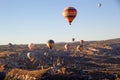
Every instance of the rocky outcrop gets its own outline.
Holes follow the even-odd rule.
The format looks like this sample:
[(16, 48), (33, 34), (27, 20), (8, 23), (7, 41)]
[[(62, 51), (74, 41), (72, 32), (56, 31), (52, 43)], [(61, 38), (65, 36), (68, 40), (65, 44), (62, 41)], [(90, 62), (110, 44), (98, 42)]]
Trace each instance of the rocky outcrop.
[(29, 70), (17, 69), (13, 69), (9, 71), (6, 75), (6, 76), (5, 80), (13, 79), (14, 80), (14, 79), (21, 80), (36, 80), (41, 78), (43, 74), (48, 73), (46, 72), (50, 69), (43, 69), (30, 71)]

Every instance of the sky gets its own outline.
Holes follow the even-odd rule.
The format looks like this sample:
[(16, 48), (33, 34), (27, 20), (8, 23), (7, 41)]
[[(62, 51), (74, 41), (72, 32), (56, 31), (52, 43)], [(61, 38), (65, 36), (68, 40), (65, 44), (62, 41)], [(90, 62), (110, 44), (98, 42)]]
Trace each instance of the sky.
[[(54, 40), (56, 42), (71, 42), (73, 37), (74, 39), (75, 37), (75, 41), (86, 40), (84, 41), (97, 40), (103, 40), (116, 38), (120, 38), (120, 1), (118, 0), (0, 0), (0, 45), (5, 44), (11, 43), (16, 44), (20, 44), (37, 43), (37, 44), (41, 43), (45, 43), (50, 39)], [(69, 25), (67, 21), (65, 19), (62, 14), (64, 8), (69, 7), (67, 6), (71, 6), (77, 9), (77, 15), (75, 19), (73, 20), (72, 25)], [(98, 4), (99, 3), (103, 4), (102, 5), (99, 9)]]

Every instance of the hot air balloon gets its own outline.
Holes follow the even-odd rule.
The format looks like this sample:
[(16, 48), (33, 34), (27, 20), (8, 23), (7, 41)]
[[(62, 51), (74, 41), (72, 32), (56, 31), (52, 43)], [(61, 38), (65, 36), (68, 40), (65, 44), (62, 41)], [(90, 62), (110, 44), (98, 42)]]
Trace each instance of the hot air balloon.
[(77, 50), (82, 51), (83, 51), (83, 45), (78, 45), (77, 48)]
[(65, 46), (64, 47), (66, 51), (70, 49), (70, 45), (69, 44), (65, 44)]
[(34, 50), (35, 46), (33, 43), (29, 43), (31, 44), (28, 44), (28, 48), (31, 50)]
[(98, 7), (100, 8), (101, 7), (101, 3), (98, 3)]
[(52, 49), (54, 45), (54, 41), (52, 40), (48, 40), (47, 43), (48, 48)]
[(80, 44), (83, 44), (84, 42), (84, 40), (82, 40), (81, 39)]
[(35, 60), (35, 56), (33, 52), (28, 52), (27, 55), (28, 59), (32, 62)]
[(10, 50), (13, 50), (13, 44), (11, 43), (8, 44)]
[(12, 43), (8, 43), (9, 46), (12, 46)]
[(64, 7), (63, 13), (62, 13), (65, 18), (69, 24), (70, 26), (72, 22), (73, 21), (77, 14), (77, 10), (73, 7), (66, 7), (65, 9)]
[(75, 40), (75, 38), (72, 38), (73, 43)]

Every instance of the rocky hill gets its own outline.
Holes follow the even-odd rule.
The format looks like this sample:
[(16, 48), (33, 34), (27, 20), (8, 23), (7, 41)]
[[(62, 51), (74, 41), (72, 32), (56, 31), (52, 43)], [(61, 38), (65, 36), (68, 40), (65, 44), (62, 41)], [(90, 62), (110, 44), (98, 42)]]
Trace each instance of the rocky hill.
[[(11, 45), (13, 46), (7, 45), (1, 45), (0, 48), (0, 77), (1, 75), (0, 80), (3, 78), (6, 80), (10, 80), (10, 79), (14, 80), (18, 79), (19, 80), (99, 80), (119, 80), (120, 78), (120, 38), (116, 39), (115, 39), (96, 41), (84, 41), (84, 43), (83, 50), (81, 51), (77, 49), (77, 47), (79, 44), (79, 42), (73, 42), (69, 43), (71, 47), (70, 46), (70, 50), (66, 51), (64, 48), (65, 43), (56, 43), (53, 49), (52, 50), (48, 48), (47, 48), (45, 44), (36, 44), (36, 46), (35, 50), (31, 51), (28, 49), (27, 45)], [(34, 60), (32, 61), (28, 58), (27, 53), (30, 53), (28, 52), (35, 54), (31, 56), (34, 57)], [(45, 72), (40, 74), (37, 74), (39, 72), (45, 69)], [(32, 75), (32, 72), (36, 72), (34, 73)]]

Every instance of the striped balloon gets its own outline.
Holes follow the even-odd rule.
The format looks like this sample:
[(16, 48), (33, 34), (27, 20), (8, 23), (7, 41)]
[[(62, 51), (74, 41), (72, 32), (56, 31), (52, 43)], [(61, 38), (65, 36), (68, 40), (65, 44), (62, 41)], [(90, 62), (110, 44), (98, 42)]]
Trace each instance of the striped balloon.
[(70, 26), (72, 22), (73, 21), (77, 14), (77, 10), (73, 7), (66, 7), (63, 11), (63, 15), (69, 24)]

